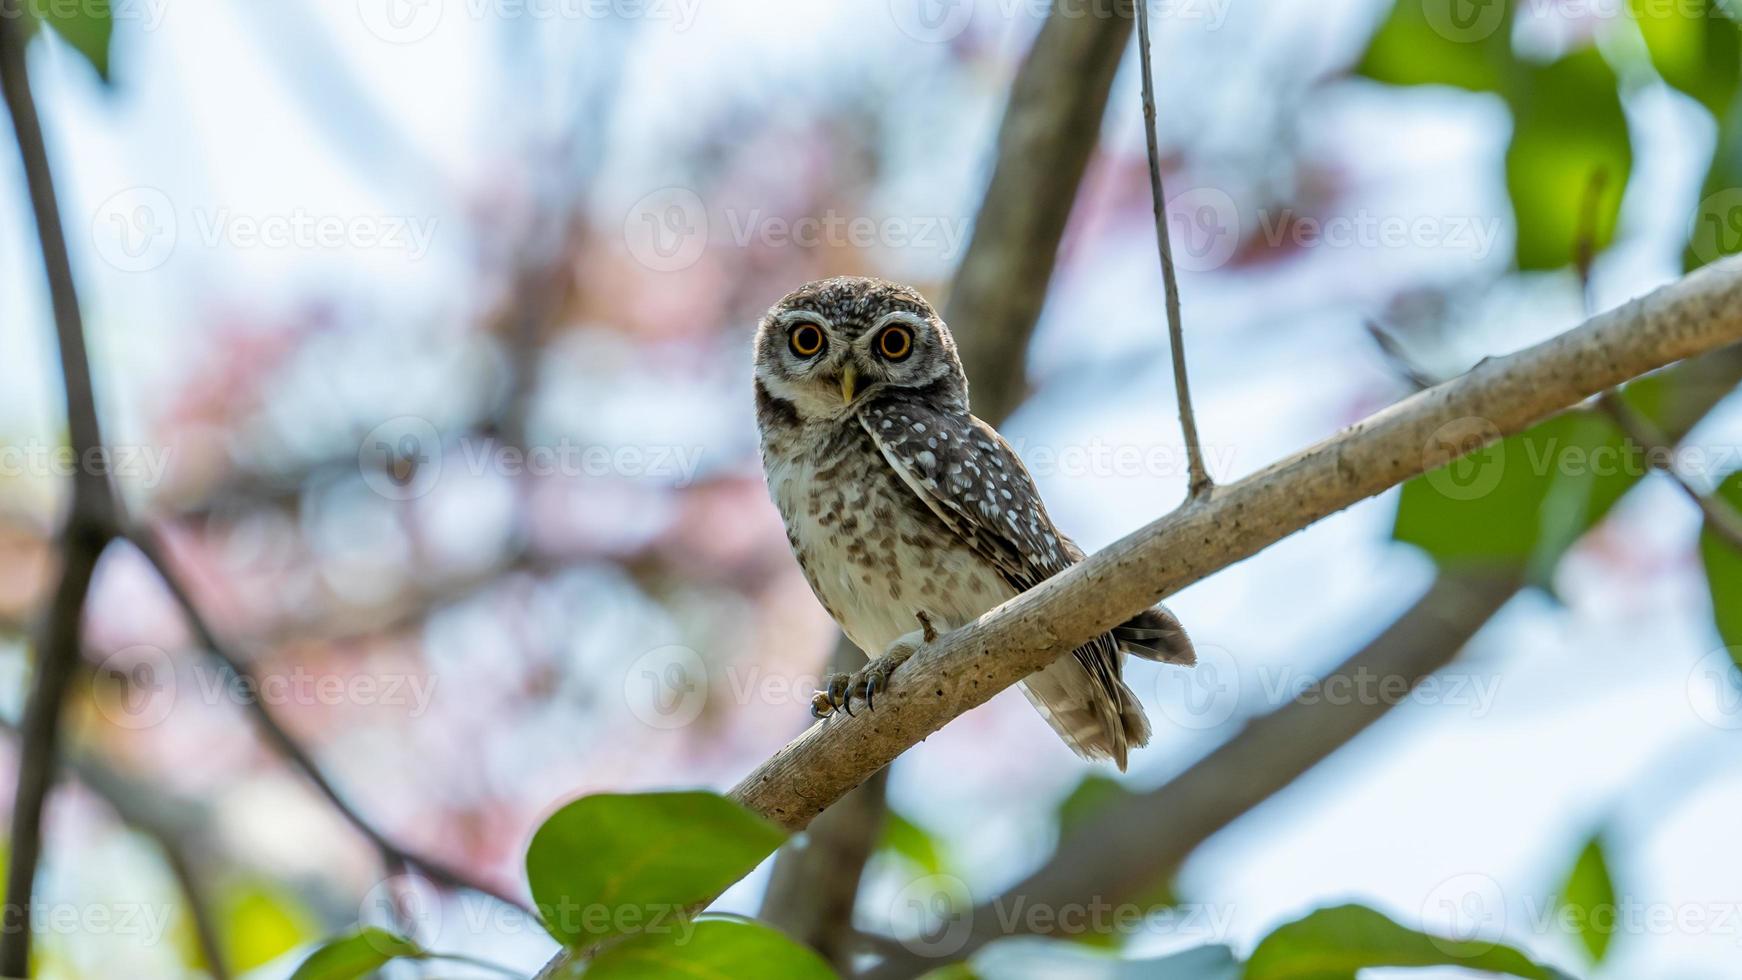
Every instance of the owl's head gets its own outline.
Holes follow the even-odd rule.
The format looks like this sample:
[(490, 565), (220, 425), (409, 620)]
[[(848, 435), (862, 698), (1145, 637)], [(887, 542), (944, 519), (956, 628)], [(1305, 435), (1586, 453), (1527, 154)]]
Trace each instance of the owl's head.
[(802, 285), (775, 304), (761, 320), (755, 341), (755, 378), (769, 396), (791, 405), (802, 421), (842, 418), (873, 397), (904, 389), (939, 407), (967, 411), (967, 382), (950, 332), (931, 306), (914, 288), (874, 278), (836, 277)]

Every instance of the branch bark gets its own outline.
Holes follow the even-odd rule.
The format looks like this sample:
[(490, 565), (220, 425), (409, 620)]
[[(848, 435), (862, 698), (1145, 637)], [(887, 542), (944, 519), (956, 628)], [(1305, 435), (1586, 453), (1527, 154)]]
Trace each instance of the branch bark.
[[(1027, 350), (1056, 262), (1056, 256), (1087, 164), (1094, 151), (1117, 67), (1132, 28), (1128, 16), (1096, 17), (1049, 16), (1020, 67), (1000, 126), (996, 167), (978, 212), (975, 231), (947, 296), (946, 319), (954, 325), (978, 414), (996, 426), (1014, 410), (1024, 394)], [(865, 861), (870, 857), (883, 822), (887, 776), (879, 774), (858, 787), (810, 826), (805, 840), (787, 845), (776, 860), (758, 917), (813, 948), (844, 972), (856, 942), (852, 915)], [(831, 658), (831, 672), (849, 673), (863, 662), (863, 653), (843, 638)]]
[[(1435, 436), (1448, 423), (1477, 416), (1487, 421), (1495, 438), (1518, 431), (1617, 384), (1688, 357), (1742, 341), (1742, 258), (1723, 260), (1541, 344), (1483, 363), (1457, 379), (1416, 394), (1320, 443), (1168, 514), (923, 650), (895, 673), (892, 698), (880, 709), (814, 725), (737, 785), (731, 796), (789, 830), (800, 829), (844, 794), (918, 741), (1034, 670), (1165, 597), (1335, 512), (1471, 450)], [(565, 952), (541, 975), (555, 975), (569, 960)]]
[[(1397, 701), (1377, 697), (1336, 705), (1326, 701), (1292, 702), (1254, 721), (1203, 759), (1158, 789), (1115, 803), (1094, 814), (1059, 846), (1053, 858), (998, 899), (978, 904), (964, 915), (971, 924), (962, 946), (941, 958), (894, 951), (863, 977), (881, 980), (915, 976), (950, 960), (965, 959), (990, 942), (1014, 934), (998, 913), (1020, 899), (1029, 907), (1053, 907), (1090, 898), (1111, 903), (1133, 902), (1154, 891), (1205, 840), (1276, 793), (1384, 716)], [(1476, 632), (1520, 589), (1522, 581), (1510, 573), (1468, 573), (1442, 575), (1421, 599), (1374, 640), (1331, 671), (1330, 678), (1402, 677), (1414, 685), (1450, 662)]]
[(6, 900), (0, 927), (0, 976), (26, 976), (29, 965), (34, 878), (41, 854), (43, 811), (59, 762), (61, 713), (82, 642), (82, 613), (98, 560), (114, 533), (117, 511), (95, 401), (80, 311), (44, 139), (28, 76), (21, 9), (17, 0), (0, 0), (0, 85), (21, 156), (51, 304), (65, 392), (70, 445), (76, 461), (69, 512), (61, 538), (61, 567), (55, 591), (36, 637), (34, 674), (20, 732), (20, 759), (13, 807)]
[(1456, 420), (1483, 417), (1495, 437), (1514, 433), (1609, 387), (1689, 356), (1742, 340), (1742, 259), (1720, 262), (1532, 348), (1484, 362), (1462, 377), (1414, 395), (1320, 443), (1159, 519), (923, 650), (897, 672), (892, 689), (901, 695), (884, 708), (813, 726), (739, 784), (733, 796), (788, 829), (800, 829), (852, 787), (947, 722), (1069, 650), (1171, 594), (1336, 511), (1446, 462), (1469, 449), (1435, 437), (1437, 430)]
[[(991, 941), (1014, 934), (999, 927), (998, 910), (1021, 900), (1029, 906), (1055, 907), (1095, 899), (1114, 903), (1137, 900), (1168, 879), (1201, 843), (1283, 789), (1387, 714), (1402, 699), (1379, 699), (1374, 703), (1329, 704), (1292, 702), (1253, 722), (1216, 750), (1158, 789), (1115, 802), (1061, 842), (1051, 860), (1002, 895), (965, 913), (970, 925), (964, 944), (945, 959), (965, 959)], [(1401, 676), (1414, 684), (1454, 659), (1466, 643), (1524, 586), (1520, 576), (1470, 570), (1443, 571), (1425, 594), (1381, 634), (1334, 670), (1333, 676)], [(1732, 346), (1673, 367), (1657, 420), (1665, 443), (1677, 443), (1742, 381), (1742, 346)], [(862, 975), (871, 980), (908, 976), (942, 965), (940, 958), (922, 958), (890, 940), (879, 947), (884, 959)]]
[(957, 272), (945, 304), (944, 318), (956, 333), (961, 358), (969, 370), (975, 414), (994, 420), (1008, 416), (1024, 398), (1027, 343), (1043, 306), (1072, 204), (1098, 140), (1108, 94), (1133, 28), (1132, 0), (1114, 0), (1109, 16), (1049, 16), (1014, 81), (1008, 107), (999, 132), (995, 166), (976, 223), (970, 248)]

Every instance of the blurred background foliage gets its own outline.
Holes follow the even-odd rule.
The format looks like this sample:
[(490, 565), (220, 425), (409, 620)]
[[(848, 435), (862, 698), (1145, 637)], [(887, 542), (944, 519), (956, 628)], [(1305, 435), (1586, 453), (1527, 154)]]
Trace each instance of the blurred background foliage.
[[(1003, 100), (1046, 6), (996, 3), (534, 5), (30, 0), (31, 60), (61, 187), (118, 483), (135, 518), (156, 529), (212, 626), (272, 688), (258, 695), (373, 825), (501, 890), (528, 895), (520, 860), (542, 819), (578, 793), (729, 784), (801, 729), (833, 632), (793, 565), (756, 461), (747, 340), (760, 310), (800, 281), (847, 272), (912, 280), (941, 303), (989, 174)], [(1206, 662), (1188, 678), (1131, 667), (1159, 733), (1126, 777), (1084, 770), (1009, 692), (939, 733), (893, 768), (889, 815), (859, 894), (854, 927), (923, 959), (940, 933), (926, 882), (945, 877), (982, 904), (1048, 861), (1075, 828), (1170, 781), (1295, 696), (1334, 696), (1309, 684), (1449, 576), (1498, 575), (1514, 592), (1427, 696), (1407, 695), (1382, 725), (1148, 879), (1137, 925), (986, 945), (971, 961), (975, 975), (1305, 976), (1297, 965), (1356, 949), (1313, 976), (1446, 962), (1449, 935), (1465, 968), (1623, 977), (1732, 976), (1742, 921), (1736, 733), (1742, 726), (1742, 557), (1678, 486), (1642, 465), (1638, 424), (1662, 438), (1686, 484), (1742, 509), (1740, 374), (1734, 358), (1705, 371), (1662, 373), (1327, 521), (1177, 598)], [(1715, 0), (1348, 0), (1310, 5), (1184, 0), (1154, 5), (1161, 129), (1200, 418), (1215, 477), (1238, 477), (1486, 356), (1518, 349), (1742, 246), (1742, 58), (1735, 12)], [(536, 922), (396, 872), (271, 748), (139, 554), (119, 546), (100, 565), (71, 728), (73, 774), (55, 797), (39, 901), (69, 912), (37, 942), (43, 977), (194, 976), (209, 967), (181, 885), (201, 881), (231, 975), (288, 976), (319, 938), (362, 923), (531, 972), (556, 948)], [(1175, 505), (1185, 485), (1166, 362), (1133, 57), (1126, 58), (1067, 230), (1007, 433), (1032, 466), (1059, 523), (1095, 548)], [(52, 454), (65, 435), (45, 299), (16, 155), (6, 154), (0, 217), (0, 695), (17, 718), (67, 483)], [(719, 908), (754, 914), (767, 873), (730, 890)]]

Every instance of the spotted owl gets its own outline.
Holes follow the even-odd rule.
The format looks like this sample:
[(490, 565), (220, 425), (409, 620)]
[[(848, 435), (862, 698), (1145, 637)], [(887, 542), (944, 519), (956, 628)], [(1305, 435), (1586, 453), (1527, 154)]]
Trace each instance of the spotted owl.
[[(1083, 552), (1052, 523), (1028, 470), (1005, 439), (969, 411), (968, 385), (951, 332), (924, 298), (910, 287), (871, 278), (839, 277), (810, 283), (785, 296), (762, 318), (754, 342), (754, 385), (765, 475), (798, 563), (820, 603), (870, 661), (860, 672), (829, 676), (815, 706), (821, 716), (860, 703), (872, 711), (896, 668), (939, 631), (957, 628), (1084, 558)], [(1023, 680), (1025, 694), (1068, 745), (1087, 760), (1111, 760), (1124, 770), (1130, 748), (1145, 745), (1151, 732), (1140, 702), (1122, 679), (1122, 653), (1175, 664), (1193, 664), (1196, 655), (1181, 625), (1164, 607), (1156, 606)]]

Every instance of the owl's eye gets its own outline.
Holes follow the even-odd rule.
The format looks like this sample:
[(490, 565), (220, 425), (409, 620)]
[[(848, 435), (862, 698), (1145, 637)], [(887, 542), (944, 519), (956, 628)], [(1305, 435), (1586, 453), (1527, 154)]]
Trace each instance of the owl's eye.
[(804, 358), (814, 357), (823, 350), (825, 340), (822, 331), (814, 324), (805, 323), (793, 330), (789, 336), (789, 345), (794, 354)]
[(904, 360), (911, 354), (913, 337), (911, 330), (902, 326), (890, 326), (880, 333), (877, 340), (877, 349), (884, 358), (893, 362)]

